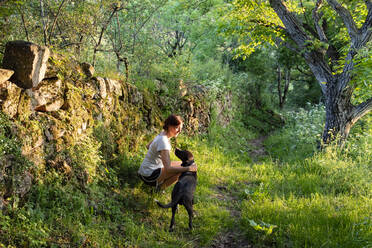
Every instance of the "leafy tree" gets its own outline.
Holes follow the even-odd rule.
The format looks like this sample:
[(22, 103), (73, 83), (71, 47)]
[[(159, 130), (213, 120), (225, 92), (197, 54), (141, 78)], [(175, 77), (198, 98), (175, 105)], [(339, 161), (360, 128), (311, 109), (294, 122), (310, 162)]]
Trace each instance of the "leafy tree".
[(113, 21), (108, 28), (108, 39), (111, 47), (104, 51), (114, 53), (116, 58), (116, 68), (119, 73), (121, 70), (121, 65), (124, 64), (126, 77), (129, 78), (130, 65), (131, 63), (131, 69), (137, 73), (142, 73), (146, 67), (150, 67), (146, 63), (155, 60), (158, 55), (152, 44), (154, 34), (151, 28), (154, 16), (158, 15), (160, 9), (166, 4), (167, 0), (148, 0), (146, 1), (130, 0), (125, 2), (124, 11), (116, 13)]
[[(324, 143), (329, 143), (339, 135), (342, 141), (346, 139), (352, 126), (372, 109), (372, 100), (371, 96), (364, 97), (364, 101), (355, 105), (351, 102), (355, 98), (353, 94), (357, 85), (366, 89), (370, 83), (361, 78), (362, 74), (354, 75), (355, 71), (367, 71), (371, 68), (370, 57), (370, 44), (372, 29), (372, 0), (358, 1), (352, 1), (320, 0), (314, 1), (298, 0), (294, 1), (272, 0), (267, 1), (263, 0), (250, 1), (246, 0), (236, 0), (230, 6), (230, 10), (224, 19), (227, 24), (224, 31), (229, 34), (238, 35), (242, 44), (239, 49), (240, 55), (245, 56), (249, 55), (258, 47), (269, 44), (275, 46), (285, 46), (291, 49), (303, 57), (321, 86), (325, 101), (326, 109), (326, 121), (322, 138)], [(368, 82), (362, 85), (360, 81)], [(360, 92), (370, 92), (368, 89)]]

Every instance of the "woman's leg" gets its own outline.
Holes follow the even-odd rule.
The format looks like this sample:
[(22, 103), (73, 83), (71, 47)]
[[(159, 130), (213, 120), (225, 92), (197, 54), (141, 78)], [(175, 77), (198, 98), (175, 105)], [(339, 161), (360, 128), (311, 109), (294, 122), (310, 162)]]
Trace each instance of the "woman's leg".
[[(164, 189), (170, 186), (176, 182), (177, 182), (179, 177), (182, 174), (180, 173), (171, 173), (165, 170), (164, 166), (161, 170), (161, 173), (157, 181), (161, 188), (162, 189)], [(171, 165), (179, 165), (183, 162), (179, 161), (173, 161), (172, 160)]]

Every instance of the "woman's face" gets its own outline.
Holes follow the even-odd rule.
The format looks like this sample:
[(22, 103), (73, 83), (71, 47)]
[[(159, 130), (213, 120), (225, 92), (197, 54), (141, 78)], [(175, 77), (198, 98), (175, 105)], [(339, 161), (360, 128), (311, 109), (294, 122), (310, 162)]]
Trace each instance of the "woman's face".
[(176, 126), (169, 126), (169, 131), (170, 137), (177, 137), (180, 132), (182, 131), (183, 126), (182, 122), (180, 125)]

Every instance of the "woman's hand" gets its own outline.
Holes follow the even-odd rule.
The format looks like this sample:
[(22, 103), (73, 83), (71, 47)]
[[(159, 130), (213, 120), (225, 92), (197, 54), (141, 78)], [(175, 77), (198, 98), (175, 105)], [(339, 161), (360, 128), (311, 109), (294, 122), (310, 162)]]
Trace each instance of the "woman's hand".
[(187, 171), (196, 172), (197, 171), (197, 167), (196, 163), (194, 163), (188, 167), (190, 169)]

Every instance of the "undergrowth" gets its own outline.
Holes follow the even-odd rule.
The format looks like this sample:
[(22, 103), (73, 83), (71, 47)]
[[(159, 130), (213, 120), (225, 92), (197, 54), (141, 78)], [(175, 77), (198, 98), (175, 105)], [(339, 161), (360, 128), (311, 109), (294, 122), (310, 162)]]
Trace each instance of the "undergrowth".
[[(86, 185), (82, 185), (73, 177), (69, 178), (52, 168), (47, 170), (43, 178), (35, 182), (26, 199), (18, 205), (9, 205), (0, 214), (0, 247), (209, 247), (215, 239), (231, 230), (239, 230), (245, 234), (246, 240), (256, 247), (372, 247), (372, 172), (371, 137), (368, 118), (354, 130), (343, 151), (336, 147), (330, 147), (325, 151), (320, 152), (315, 149), (316, 135), (322, 123), (322, 106), (318, 106), (288, 114), (286, 127), (272, 134), (265, 143), (269, 156), (253, 163), (248, 152), (254, 148), (247, 143), (258, 135), (248, 131), (241, 123), (237, 122), (224, 129), (213, 123), (209, 135), (189, 137), (184, 134), (177, 138), (177, 146), (193, 151), (198, 168), (198, 184), (195, 196), (195, 208), (194, 231), (188, 232), (188, 214), (182, 206), (178, 209), (174, 233), (167, 232), (171, 216), (171, 210), (158, 208), (153, 199), (166, 203), (170, 201), (171, 186), (163, 193), (155, 193), (140, 181), (136, 175), (139, 166), (146, 152), (145, 145), (151, 137), (146, 138), (138, 151), (111, 157), (106, 154), (112, 152), (111, 138), (103, 133), (95, 136), (97, 140), (90, 145), (83, 146), (74, 153), (76, 162), (80, 157), (84, 163), (101, 163), (102, 171)], [(94, 150), (98, 153), (93, 161), (87, 158)], [(172, 154), (172, 161), (177, 158)], [(233, 214), (232, 209), (240, 214)]]

